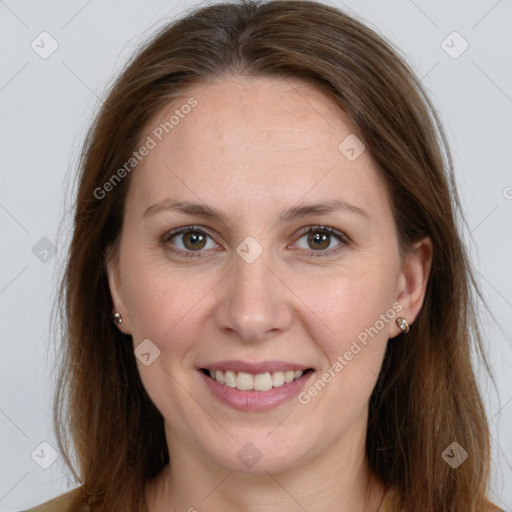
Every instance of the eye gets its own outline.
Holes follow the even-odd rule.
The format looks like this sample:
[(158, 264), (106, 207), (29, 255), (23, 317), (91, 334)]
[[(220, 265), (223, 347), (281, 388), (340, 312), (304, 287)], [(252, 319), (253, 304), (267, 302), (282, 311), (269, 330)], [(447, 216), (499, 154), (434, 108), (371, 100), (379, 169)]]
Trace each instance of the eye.
[[(199, 253), (204, 249), (214, 249), (218, 247), (211, 239), (211, 244), (208, 248), (208, 238), (212, 239), (207, 231), (197, 226), (187, 226), (182, 228), (178, 228), (167, 233), (163, 236), (162, 241), (172, 252), (179, 253), (185, 256), (197, 256), (201, 255), (192, 253)], [(173, 243), (173, 238), (176, 241)]]
[[(198, 226), (185, 226), (187, 227), (178, 228), (164, 234), (162, 238), (162, 244), (170, 251), (186, 257), (201, 257), (204, 249), (216, 249), (220, 247), (215, 243), (207, 230)], [(312, 226), (303, 230), (298, 241), (305, 239), (306, 247), (298, 245), (300, 249), (309, 252), (311, 256), (315, 257), (328, 256), (338, 252), (340, 247), (342, 248), (349, 245), (350, 241), (347, 236), (331, 227), (323, 226)], [(337, 249), (332, 249), (334, 239), (338, 240)], [(208, 246), (208, 239), (210, 239), (210, 246)]]
[[(302, 232), (299, 241), (304, 238), (306, 246), (299, 247), (302, 249), (311, 252), (314, 257), (328, 256), (335, 252), (338, 252), (340, 246), (343, 247), (349, 245), (349, 240), (347, 236), (331, 227), (321, 226), (312, 226), (303, 231)], [(325, 250), (332, 248), (333, 238), (337, 239), (339, 243), (334, 247), (338, 247), (338, 249), (330, 250)]]

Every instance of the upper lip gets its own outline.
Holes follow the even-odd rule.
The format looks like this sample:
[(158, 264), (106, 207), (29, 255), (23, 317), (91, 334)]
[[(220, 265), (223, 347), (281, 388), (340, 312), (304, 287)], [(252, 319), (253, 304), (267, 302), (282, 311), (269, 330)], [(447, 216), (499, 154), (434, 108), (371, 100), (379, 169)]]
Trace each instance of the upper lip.
[(251, 363), (239, 360), (229, 360), (208, 364), (200, 367), (205, 369), (225, 371), (230, 370), (236, 372), (243, 372), (256, 374), (279, 371), (301, 370), (303, 371), (311, 368), (311, 366), (303, 365), (298, 363), (294, 363), (282, 361), (267, 361), (259, 363)]

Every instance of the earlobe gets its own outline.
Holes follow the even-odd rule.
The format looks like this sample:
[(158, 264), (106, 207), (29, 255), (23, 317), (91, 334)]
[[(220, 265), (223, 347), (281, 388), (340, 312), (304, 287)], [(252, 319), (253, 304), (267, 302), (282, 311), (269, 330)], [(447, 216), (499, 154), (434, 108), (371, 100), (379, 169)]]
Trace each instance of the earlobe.
[(118, 313), (120, 318), (122, 318), (122, 322), (114, 322), (118, 329), (127, 334), (128, 322), (128, 317), (120, 283), (119, 268), (117, 257), (110, 257), (110, 248), (107, 252), (105, 263), (105, 268), (113, 306), (112, 316)]
[[(415, 244), (411, 252), (405, 257), (399, 277), (397, 281), (396, 301), (400, 303), (403, 307), (400, 316), (405, 318), (408, 324), (412, 325), (420, 310), (424, 300), (432, 263), (433, 253), (433, 245), (431, 239), (427, 236)], [(401, 331), (397, 325), (396, 332), (392, 333), (391, 337), (398, 335)]]

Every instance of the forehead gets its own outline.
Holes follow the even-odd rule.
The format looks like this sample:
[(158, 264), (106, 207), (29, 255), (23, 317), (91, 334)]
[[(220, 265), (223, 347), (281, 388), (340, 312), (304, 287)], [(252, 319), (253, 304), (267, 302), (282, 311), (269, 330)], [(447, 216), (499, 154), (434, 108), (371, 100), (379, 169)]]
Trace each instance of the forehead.
[[(177, 106), (193, 96), (198, 103), (185, 122), (174, 133), (177, 143), (193, 135), (198, 141), (204, 144), (207, 151), (223, 146), (231, 149), (236, 146), (250, 150), (249, 140), (256, 150), (261, 148), (260, 144), (287, 145), (282, 149), (295, 150), (306, 150), (319, 143), (336, 145), (341, 132), (350, 133), (354, 132), (342, 110), (333, 100), (312, 86), (297, 79), (226, 77), (208, 84), (201, 84), (189, 89), (188, 93), (161, 112), (160, 120), (165, 119)], [(202, 146), (196, 149), (202, 151)]]
[(352, 200), (379, 208), (388, 207), (385, 188), (368, 153), (364, 151), (353, 161), (343, 153), (344, 142), (357, 136), (353, 126), (339, 106), (329, 97), (307, 83), (293, 79), (228, 77), (206, 84), (197, 84), (159, 111), (145, 129), (141, 141), (151, 138), (156, 144), (137, 166), (129, 193), (139, 210), (172, 194), (217, 205), (229, 202), (238, 203), (239, 211), (250, 202), (274, 200), (294, 204), (307, 194), (309, 199), (340, 199), (338, 192), (350, 194)]

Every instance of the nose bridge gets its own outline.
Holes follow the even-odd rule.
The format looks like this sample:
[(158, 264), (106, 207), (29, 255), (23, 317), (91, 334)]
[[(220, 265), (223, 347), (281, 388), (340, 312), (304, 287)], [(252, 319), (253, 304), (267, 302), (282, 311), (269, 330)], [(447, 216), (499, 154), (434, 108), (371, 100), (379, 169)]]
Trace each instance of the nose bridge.
[(246, 255), (255, 250), (250, 241), (248, 246), (240, 243), (237, 253), (233, 254), (233, 260), (229, 280), (225, 285), (225, 291), (217, 307), (216, 316), (219, 328), (230, 331), (236, 331), (239, 336), (248, 341), (256, 341), (265, 337), (269, 331), (281, 330), (287, 327), (291, 321), (292, 316), (286, 301), (286, 294), (283, 289), (283, 285), (272, 270), (275, 265), (272, 260), (272, 256), (268, 250), (263, 250), (254, 260)]

